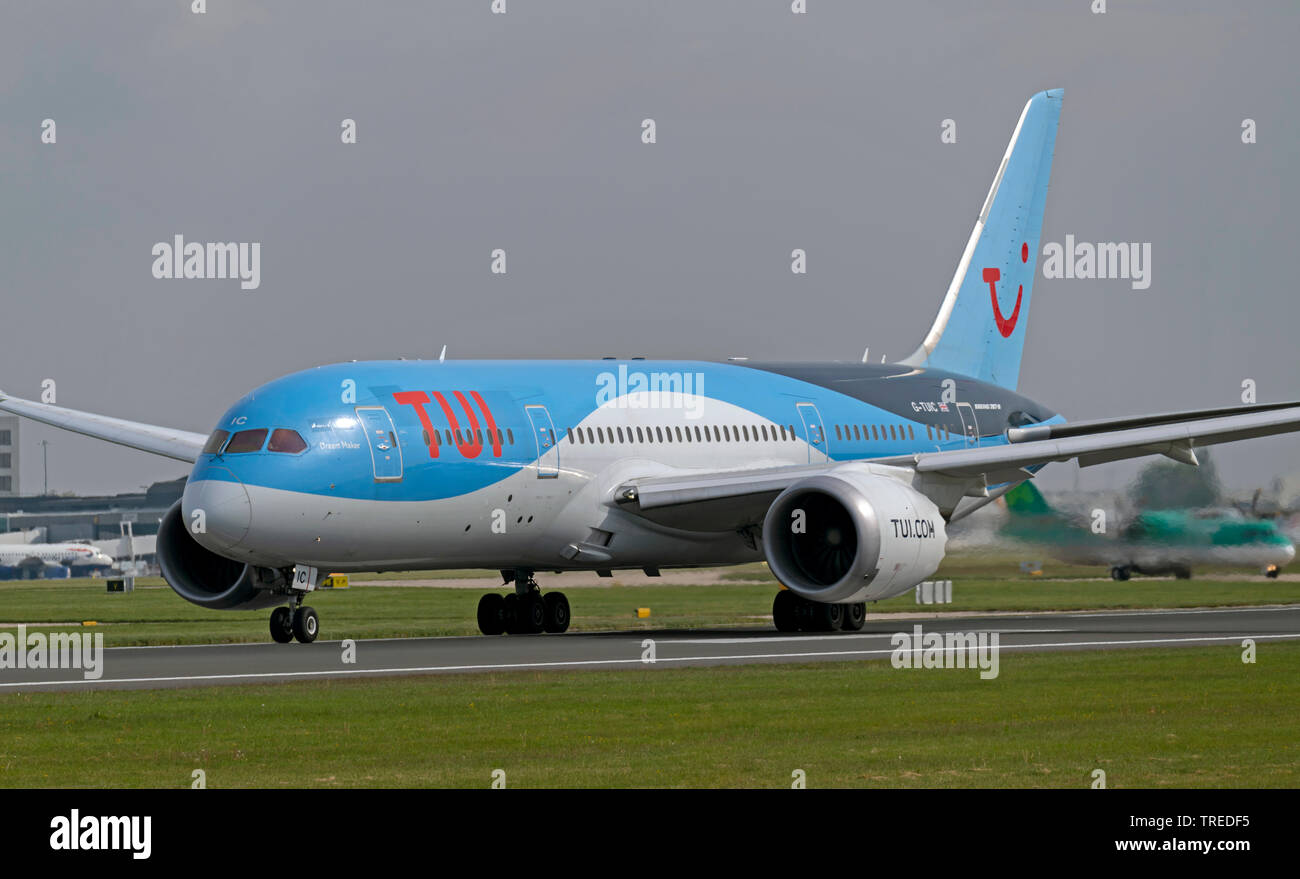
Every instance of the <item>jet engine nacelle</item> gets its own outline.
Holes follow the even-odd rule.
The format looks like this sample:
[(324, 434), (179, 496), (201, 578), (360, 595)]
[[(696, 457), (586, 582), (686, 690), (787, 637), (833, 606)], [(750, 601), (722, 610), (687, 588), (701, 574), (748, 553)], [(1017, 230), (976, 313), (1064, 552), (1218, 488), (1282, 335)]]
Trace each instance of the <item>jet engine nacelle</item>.
[(819, 602), (840, 603), (882, 599), (902, 594), (934, 573), (944, 557), (946, 542), (945, 522), (935, 503), (903, 482), (873, 470), (872, 465), (846, 464), (834, 470), (796, 482), (779, 495), (767, 512), (763, 528), (764, 551), (770, 568), (781, 583), (804, 598)]
[(200, 545), (187, 530), (181, 508), (181, 501), (177, 501), (162, 518), (157, 537), (157, 553), (163, 577), (175, 592), (188, 601), (207, 608), (249, 610), (273, 606), (285, 602), (284, 594), (275, 594), (277, 587), (282, 585), (283, 577), (273, 569), (256, 567), (218, 555)]

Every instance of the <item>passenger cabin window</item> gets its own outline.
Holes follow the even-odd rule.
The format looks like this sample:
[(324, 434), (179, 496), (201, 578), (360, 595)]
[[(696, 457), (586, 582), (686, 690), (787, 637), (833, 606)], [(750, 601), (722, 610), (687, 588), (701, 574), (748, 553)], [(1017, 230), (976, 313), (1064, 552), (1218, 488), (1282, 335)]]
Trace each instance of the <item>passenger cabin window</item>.
[(268, 433), (268, 429), (255, 429), (242, 431), (235, 433), (225, 448), (225, 454), (233, 454), (255, 452), (261, 450)]
[(309, 446), (295, 430), (280, 428), (273, 431), (268, 446), (268, 451), (283, 453), (296, 454), (306, 450)]
[(217, 454), (220, 450), (223, 444), (230, 434), (226, 431), (218, 429), (213, 432), (209, 437), (202, 450), (202, 454)]

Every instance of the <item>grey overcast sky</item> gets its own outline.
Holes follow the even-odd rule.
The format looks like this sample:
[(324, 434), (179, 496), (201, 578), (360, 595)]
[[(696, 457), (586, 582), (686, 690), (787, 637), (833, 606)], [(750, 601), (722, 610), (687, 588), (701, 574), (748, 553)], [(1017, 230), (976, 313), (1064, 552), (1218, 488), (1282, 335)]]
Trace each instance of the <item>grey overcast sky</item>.
[[(468, 358), (628, 356), (811, 360), (907, 355), (931, 323), (1024, 101), (1044, 87), (1067, 89), (1042, 241), (1150, 242), (1153, 284), (1139, 292), (1126, 281), (1036, 280), (1020, 390), (1075, 419), (1238, 403), (1248, 377), (1264, 402), (1300, 398), (1300, 300), (1296, 293), (1299, 7), (1293, 2), (1110, 2), (1104, 16), (1090, 13), (1091, 0), (878, 3), (807, 0), (808, 14), (792, 15), (789, 0), (507, 1), (507, 15), (491, 14), (491, 0), (421, 3), (207, 1), (207, 14), (192, 14), (189, 2), (8, 2), (0, 16), (0, 169), (3, 306), (0, 388), (35, 400), (53, 377), (59, 405), (206, 432), (229, 404), (258, 383), (322, 362), (395, 356)], [(50, 490), (110, 493), (185, 474), (186, 466), (27, 423), (22, 438), (24, 493), (41, 491), (40, 439), (49, 439)], [(150, 248), (178, 233), (193, 241), (261, 241), (261, 288), (243, 293), (235, 281), (154, 280)], [(1219, 447), (1215, 454), (1228, 485), (1246, 487), (1300, 468), (1296, 436)], [(1123, 486), (1136, 464), (1085, 470), (1083, 487)], [(1043, 477), (1048, 487), (1070, 485), (1074, 468), (1056, 465)], [(507, 249), (508, 275), (489, 273), (490, 252)], [(807, 275), (789, 272), (794, 247), (808, 251)], [(641, 119), (657, 121), (657, 144), (641, 144)], [(342, 119), (356, 119), (358, 143), (341, 144)], [(56, 120), (57, 144), (40, 143), (43, 119)], [(943, 119), (956, 120), (957, 143), (939, 142)], [(1258, 143), (1242, 144), (1244, 118), (1257, 120)]]

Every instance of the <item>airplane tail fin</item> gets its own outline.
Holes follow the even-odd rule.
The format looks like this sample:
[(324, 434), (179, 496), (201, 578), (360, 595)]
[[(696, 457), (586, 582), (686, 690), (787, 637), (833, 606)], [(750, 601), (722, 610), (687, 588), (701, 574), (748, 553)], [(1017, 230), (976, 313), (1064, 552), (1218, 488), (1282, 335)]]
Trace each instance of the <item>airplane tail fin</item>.
[(1056, 88), (1035, 94), (1026, 104), (935, 321), (920, 347), (902, 362), (908, 365), (940, 369), (984, 380), (1014, 390), (1017, 386), (1052, 160), (1064, 92)]
[(1032, 516), (1052, 515), (1056, 513), (1041, 493), (1031, 481), (1025, 481), (1007, 493), (1004, 497), (1008, 511), (1013, 518)]

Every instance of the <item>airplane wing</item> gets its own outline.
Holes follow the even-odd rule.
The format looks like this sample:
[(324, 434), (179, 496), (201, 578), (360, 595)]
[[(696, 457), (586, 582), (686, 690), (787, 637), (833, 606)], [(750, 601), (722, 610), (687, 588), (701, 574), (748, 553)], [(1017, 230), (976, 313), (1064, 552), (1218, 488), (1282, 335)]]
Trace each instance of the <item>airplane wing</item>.
[(147, 452), (191, 463), (196, 460), (206, 440), (205, 435), (104, 416), (11, 397), (0, 391), (0, 410), (24, 417), (70, 431)]
[[(953, 512), (951, 486), (962, 486), (957, 495), (994, 499), (1003, 489), (1033, 477), (1035, 469), (1049, 463), (1078, 459), (1080, 467), (1159, 453), (1195, 466), (1195, 447), (1300, 430), (1300, 403), (1226, 409), (1078, 424), (1036, 425), (1009, 431), (1009, 444), (870, 459), (862, 462), (909, 469), (920, 478), (912, 483), (924, 493), (929, 485), (944, 485), (949, 491), (940, 509)], [(779, 493), (802, 478), (825, 472), (848, 462), (830, 461), (818, 464), (752, 470), (693, 473), (631, 480), (616, 487), (612, 501), (622, 508), (674, 527), (715, 531), (761, 523), (767, 508)]]

